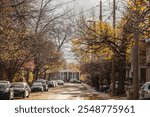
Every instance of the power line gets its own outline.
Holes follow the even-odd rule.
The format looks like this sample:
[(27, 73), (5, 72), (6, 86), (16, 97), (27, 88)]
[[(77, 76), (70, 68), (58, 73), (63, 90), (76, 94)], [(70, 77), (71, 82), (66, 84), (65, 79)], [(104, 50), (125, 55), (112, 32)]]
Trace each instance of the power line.
[(113, 11), (107, 18), (105, 21), (105, 22), (111, 18), (113, 14)]
[[(96, 6), (81, 12), (75, 15), (76, 16), (89, 11), (92, 10), (94, 9), (92, 8), (99, 8), (99, 5), (96, 5)], [(103, 7), (107, 4), (105, 3), (110, 3), (111, 0), (106, 0), (108, 1), (103, 2), (103, 6), (101, 7), (105, 8)], [(110, 19), (113, 14), (112, 12), (111, 15), (107, 17), (106, 21), (107, 20)], [(105, 12), (108, 12), (112, 9), (105, 10), (107, 9), (104, 10)], [(119, 0), (117, 2), (118, 5), (119, 1)], [(117, 10), (117, 7), (116, 8)], [(104, 12), (104, 14), (105, 14), (105, 13)], [(107, 14), (108, 14), (109, 13), (107, 13)]]
[[(99, 4), (91, 8), (85, 10), (76, 14), (75, 16), (77, 16), (81, 14), (89, 11), (94, 9), (95, 8), (99, 8)], [(103, 1), (103, 5), (106, 3), (110, 2), (110, 0), (108, 2), (108, 0), (104, 2)]]
[(99, 7), (99, 5), (97, 5), (93, 7), (85, 10), (74, 15), (77, 16), (81, 14), (89, 11), (94, 9), (95, 8)]
[[(109, 15), (105, 21), (105, 22), (111, 18), (113, 14), (113, 10), (110, 15)], [(118, 5), (120, 0), (118, 0), (116, 3), (115, 11), (116, 9), (117, 11), (117, 7)]]
[(71, 1), (65, 2), (60, 5), (64, 5), (72, 3), (78, 0), (73, 0)]
[[(80, 12), (72, 16), (73, 17), (75, 17), (79, 15), (92, 10), (96, 8), (99, 8), (99, 4), (95, 6)], [(111, 18), (113, 14), (113, 12), (111, 12), (111, 14), (106, 18), (105, 22)], [(109, 2), (110, 4), (110, 0), (108, 1), (103, 2), (103, 5), (104, 7), (105, 5), (104, 4), (108, 3)], [(71, 1), (66, 3), (66, 4), (72, 2), (76, 1), (78, 0), (73, 0)], [(106, 10), (108, 11), (112, 10), (110, 9)], [(119, 0), (116, 2), (118, 3), (119, 1)], [(116, 8), (117, 8), (117, 7), (116, 6)], [(106, 16), (106, 15), (105, 14), (105, 16)]]

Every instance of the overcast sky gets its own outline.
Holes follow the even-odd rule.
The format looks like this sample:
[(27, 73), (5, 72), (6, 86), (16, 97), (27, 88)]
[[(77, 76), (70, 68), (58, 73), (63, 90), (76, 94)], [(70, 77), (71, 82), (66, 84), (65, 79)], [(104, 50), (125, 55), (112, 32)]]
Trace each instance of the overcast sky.
[[(101, 0), (75, 0), (77, 1), (73, 2), (74, 5), (78, 5), (77, 4), (82, 8), (89, 8), (98, 4), (99, 4), (99, 1)], [(60, 0), (66, 2), (71, 1), (73, 0)], [(105, 1), (107, 0), (102, 0)]]
[[(74, 8), (74, 10), (76, 13), (77, 14), (81, 12), (82, 11), (87, 11), (85, 12), (84, 12), (89, 18), (92, 17), (92, 13), (94, 10), (95, 16), (96, 17), (98, 18), (100, 13), (98, 12), (100, 12), (100, 8), (99, 3), (100, 5), (100, 0), (74, 0), (75, 1), (74, 2), (70, 3), (64, 7), (66, 7), (67, 6), (71, 8)], [(106, 20), (112, 13), (112, 4), (113, 0), (102, 0), (103, 5), (102, 6), (103, 16), (103, 20)], [(118, 8), (117, 12), (117, 14), (119, 10), (120, 12), (119, 7), (121, 7), (120, 3), (122, 3), (122, 0), (116, 0), (117, 10)], [(60, 1), (64, 3), (66, 2), (73, 1), (73, 0), (63, 0), (59, 0), (60, 3)], [(111, 18), (113, 17), (110, 17), (109, 20), (113, 20)]]
[(98, 5), (100, 0), (77, 0), (76, 2), (80, 7), (85, 9), (88, 8), (92, 7), (96, 5)]

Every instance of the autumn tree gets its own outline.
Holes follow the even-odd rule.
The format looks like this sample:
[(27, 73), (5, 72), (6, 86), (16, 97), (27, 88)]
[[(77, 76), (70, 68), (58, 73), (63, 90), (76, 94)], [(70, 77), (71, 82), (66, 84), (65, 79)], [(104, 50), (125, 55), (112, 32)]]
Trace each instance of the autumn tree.
[(128, 31), (126, 28), (127, 26), (130, 22), (131, 21), (127, 19), (125, 15), (124, 18), (118, 24), (117, 29), (115, 30), (107, 23), (98, 22), (98, 21), (95, 22), (95, 26), (91, 25), (89, 25), (87, 21), (83, 18), (79, 19), (81, 20), (77, 22), (78, 27), (77, 28), (77, 32), (79, 36), (78, 38), (77, 36), (78, 42), (79, 44), (80, 42), (81, 47), (85, 48), (82, 50), (85, 51), (93, 53), (97, 53), (99, 54), (99, 58), (104, 59), (111, 59), (112, 55), (115, 55), (116, 59), (117, 57), (117, 62), (116, 67), (118, 68), (119, 78), (118, 77), (119, 82), (118, 95), (121, 95), (125, 93), (124, 90), (124, 83), (126, 76), (126, 61), (127, 51), (131, 41), (129, 40), (131, 39)]
[(31, 32), (33, 37), (33, 45), (35, 64), (36, 64), (34, 72), (36, 74), (35, 76), (37, 80), (38, 76), (40, 70), (41, 71), (44, 67), (45, 65), (50, 67), (46, 68), (52, 71), (50, 72), (53, 72), (52, 68), (56, 70), (56, 67), (58, 71), (59, 69), (59, 68), (63, 63), (64, 61), (61, 56), (63, 55), (61, 49), (65, 42), (66, 43), (68, 39), (68, 37), (69, 29), (66, 23), (65, 25), (62, 19), (65, 19), (68, 14), (70, 11), (70, 9), (66, 9), (59, 13), (56, 11), (58, 11), (63, 8), (62, 7), (64, 3), (55, 2), (54, 0), (42, 0), (37, 3), (39, 3), (38, 7), (35, 8), (35, 11), (33, 15), (34, 16), (31, 21), (31, 25), (30, 25), (32, 28)]
[(20, 0), (16, 1), (8, 0), (1, 0), (0, 3), (1, 6), (0, 11), (0, 52), (1, 50), (0, 57), (0, 65), (3, 66), (3, 70), (6, 74), (8, 80), (11, 81), (12, 81), (14, 76), (16, 72), (20, 70), (24, 63), (25, 63), (31, 59), (32, 57), (31, 53), (28, 50), (28, 49), (30, 45), (26, 45), (25, 47), (25, 42), (26, 44), (28, 39), (27, 38), (26, 23), (25, 23), (27, 18), (28, 20), (29, 6), (29, 1), (27, 0)]
[(141, 37), (145, 39), (148, 38), (149, 38), (149, 20), (150, 8), (149, 4), (150, 6), (150, 1), (148, 0), (130, 0), (129, 2), (128, 0), (127, 10), (128, 16), (129, 14), (130, 20), (131, 22), (129, 23), (128, 28), (129, 28), (131, 33), (132, 33), (133, 37), (134, 44), (133, 45), (134, 52), (133, 53), (135, 57), (134, 59), (133, 70), (133, 97), (134, 99), (138, 99), (139, 98), (138, 93), (139, 95), (139, 78), (140, 80), (139, 71), (140, 73), (139, 68), (139, 41)]
[[(36, 65), (39, 74), (43, 73), (47, 67), (44, 66), (49, 65), (50, 70), (51, 69), (60, 66), (63, 60), (61, 56), (62, 56), (62, 53), (57, 51), (56, 46), (56, 45), (49, 35), (50, 30), (53, 23), (58, 21), (58, 19), (66, 15), (69, 11), (65, 11), (60, 13), (56, 12), (58, 10), (62, 8), (62, 3), (56, 3), (55, 1), (51, 0), (39, 0), (41, 1), (33, 0), (12, 0), (1, 0), (0, 3), (1, 6), (0, 11), (0, 52), (1, 50), (0, 57), (0, 67), (4, 70), (0, 70), (1, 71), (6, 74), (8, 81), (12, 81), (16, 73), (20, 71), (23, 68), (24, 64), (30, 61), (34, 61)], [(36, 67), (35, 70), (33, 71), (36, 71)], [(40, 70), (38, 69), (41, 68)]]

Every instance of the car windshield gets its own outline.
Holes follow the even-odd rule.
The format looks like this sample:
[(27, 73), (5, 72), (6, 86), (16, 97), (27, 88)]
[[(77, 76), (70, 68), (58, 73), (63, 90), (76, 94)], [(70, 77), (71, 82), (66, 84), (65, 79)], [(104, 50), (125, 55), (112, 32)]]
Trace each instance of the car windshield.
[(145, 83), (141, 88), (142, 90), (145, 89), (145, 88), (148, 84), (149, 83)]
[(16, 88), (24, 88), (24, 85), (22, 84), (12, 84), (11, 87)]
[(33, 83), (33, 86), (41, 86), (43, 84), (39, 83)]
[(0, 83), (0, 89), (2, 89), (6, 87), (8, 85), (5, 83)]
[(61, 80), (56, 80), (59, 82), (64, 82)]
[(36, 82), (44, 84), (47, 84), (46, 80), (37, 80)]

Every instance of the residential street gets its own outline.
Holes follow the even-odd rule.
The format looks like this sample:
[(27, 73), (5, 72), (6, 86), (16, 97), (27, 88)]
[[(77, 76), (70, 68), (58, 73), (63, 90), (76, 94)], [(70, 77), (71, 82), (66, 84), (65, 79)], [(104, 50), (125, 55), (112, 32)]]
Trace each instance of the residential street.
[(122, 99), (120, 98), (112, 97), (107, 94), (96, 92), (95, 90), (88, 86), (84, 84), (76, 84), (66, 83), (65, 85), (56, 87), (57, 88), (49, 88), (49, 91), (47, 92), (35, 92), (31, 93), (29, 98), (17, 98), (15, 99), (28, 100), (96, 100), (113, 99)]
[[(0, 3), (0, 78), (0, 98), (8, 99), (12, 99), (14, 98), (13, 94), (28, 98), (30, 90), (29, 86), (32, 86), (35, 82), (39, 82), (43, 84), (37, 84), (41, 92), (35, 93), (32, 93), (28, 99), (103, 99), (121, 99), (117, 97), (125, 96), (129, 99), (137, 100), (140, 99), (150, 99), (150, 0), (125, 0), (121, 1), (111, 0), (1, 0)], [(56, 88), (52, 88), (48, 91), (48, 83), (53, 86), (58, 83), (54, 80), (63, 80), (59, 82), (63, 82), (78, 83), (81, 81), (90, 85), (92, 88), (84, 84), (65, 84), (64, 86), (60, 86)], [(80, 81), (69, 82), (73, 79)], [(94, 89), (105, 93), (96, 92)], [(45, 81), (36, 81), (40, 79)], [(44, 90), (48, 92), (42, 92)]]

